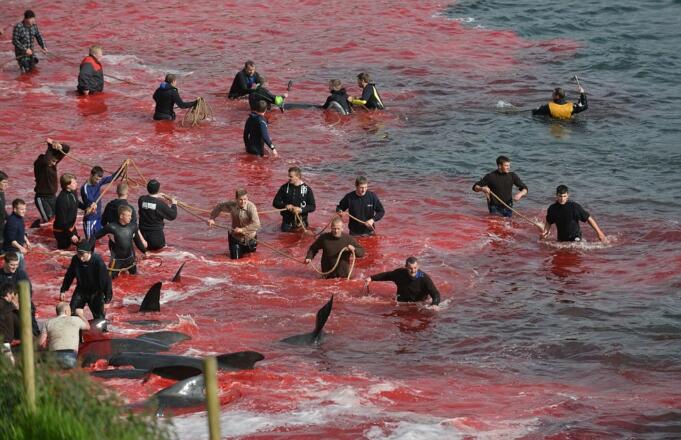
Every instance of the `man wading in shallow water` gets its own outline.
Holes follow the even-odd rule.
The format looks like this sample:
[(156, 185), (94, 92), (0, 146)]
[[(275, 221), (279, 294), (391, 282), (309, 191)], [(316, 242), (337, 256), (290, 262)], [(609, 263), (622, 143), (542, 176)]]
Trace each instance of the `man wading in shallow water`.
[(210, 217), (207, 223), (209, 227), (215, 226), (215, 219), (224, 211), (229, 212), (232, 220), (232, 228), (228, 234), (229, 251), (231, 259), (238, 259), (243, 257), (247, 253), (255, 252), (257, 245), (257, 232), (260, 227), (260, 222), (256, 206), (248, 200), (248, 195), (246, 189), (238, 189), (235, 194), (236, 200), (229, 201), (217, 204), (210, 214)]
[(412, 256), (406, 259), (405, 266), (389, 272), (378, 273), (367, 278), (366, 283), (367, 288), (372, 281), (391, 281), (395, 283), (397, 287), (397, 302), (413, 302), (422, 301), (429, 295), (432, 300), (432, 305), (438, 305), (440, 302), (440, 293), (428, 275), (419, 269), (418, 261), (416, 257)]
[(607, 244), (607, 238), (593, 218), (577, 203), (568, 200), (569, 196), (568, 187), (564, 185), (559, 185), (556, 190), (556, 202), (549, 207), (547, 211), (545, 228), (541, 236), (542, 239), (548, 237), (551, 229), (551, 225), (555, 223), (557, 230), (557, 239), (562, 242), (569, 241), (582, 241), (582, 235), (579, 222), (588, 222), (597, 234), (600, 241)]
[[(497, 170), (490, 172), (473, 185), (474, 192), (482, 192), (486, 195), (489, 213), (493, 215), (505, 217), (512, 217), (512, 210), (504, 206), (492, 193), (499, 197), (507, 206), (513, 206), (513, 201), (518, 201), (527, 194), (528, 188), (515, 173), (510, 171), (511, 160), (507, 157), (502, 155), (496, 158)], [(512, 195), (514, 185), (520, 190), (517, 194)]]

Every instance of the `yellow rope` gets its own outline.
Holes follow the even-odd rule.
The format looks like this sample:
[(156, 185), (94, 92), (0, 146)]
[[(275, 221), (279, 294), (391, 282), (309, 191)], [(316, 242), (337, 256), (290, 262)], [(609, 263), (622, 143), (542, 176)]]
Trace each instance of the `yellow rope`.
[(544, 226), (539, 223), (537, 223), (532, 220), (516, 210), (507, 204), (492, 191), (490, 189), (490, 194), (496, 198), (501, 204), (523, 219), (529, 222), (538, 228), (543, 231), (544, 230)]
[(208, 118), (213, 119), (213, 113), (211, 108), (208, 104), (203, 97), (198, 97), (195, 104), (184, 116), (181, 123), (182, 126), (189, 125), (192, 127), (198, 126), (200, 122)]

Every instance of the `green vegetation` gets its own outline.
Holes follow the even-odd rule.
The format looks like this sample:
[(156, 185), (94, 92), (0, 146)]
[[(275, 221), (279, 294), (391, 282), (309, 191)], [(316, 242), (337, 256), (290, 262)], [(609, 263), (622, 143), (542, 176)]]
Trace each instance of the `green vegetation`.
[(67, 440), (166, 440), (174, 437), (167, 423), (157, 421), (153, 415), (135, 414), (126, 409), (118, 397), (89, 378), (84, 372), (76, 370), (64, 372), (48, 363), (36, 364), (36, 398), (37, 410), (33, 415), (28, 411), (23, 399), (24, 392), (21, 370), (10, 365), (2, 358), (0, 364), (0, 439), (7, 440), (58, 440), (62, 439)]

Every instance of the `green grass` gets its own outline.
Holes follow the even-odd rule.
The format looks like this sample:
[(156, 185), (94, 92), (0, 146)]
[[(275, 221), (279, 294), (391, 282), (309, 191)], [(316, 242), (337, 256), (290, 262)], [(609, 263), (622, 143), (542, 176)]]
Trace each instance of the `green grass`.
[(60, 440), (141, 440), (163, 440), (175, 438), (167, 422), (159, 422), (153, 415), (132, 413), (126, 409), (118, 397), (90, 379), (86, 373), (77, 370), (63, 372), (49, 363), (36, 364), (36, 401), (37, 411), (31, 413), (25, 405), (23, 381), (20, 367), (12, 367), (2, 358), (0, 362), (0, 439), (7, 440)]

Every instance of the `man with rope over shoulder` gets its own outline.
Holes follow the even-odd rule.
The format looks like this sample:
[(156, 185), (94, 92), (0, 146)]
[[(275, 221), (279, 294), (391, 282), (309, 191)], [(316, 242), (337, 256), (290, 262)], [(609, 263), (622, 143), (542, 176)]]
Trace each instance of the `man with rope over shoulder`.
[(318, 252), (322, 249), (321, 266), (321, 272), (328, 272), (323, 278), (347, 278), (350, 273), (350, 255), (354, 252), (355, 257), (360, 258), (364, 256), (365, 252), (364, 248), (352, 237), (343, 231), (343, 221), (340, 217), (336, 217), (332, 222), (330, 228), (330, 232), (320, 235), (317, 239), (310, 247), (306, 255), (305, 264), (309, 264)]
[(215, 219), (219, 216), (221, 212), (227, 212), (231, 215), (232, 223), (232, 228), (228, 234), (228, 240), (230, 256), (231, 259), (241, 259), (245, 254), (255, 252), (257, 247), (257, 232), (261, 226), (256, 206), (248, 200), (248, 192), (244, 189), (237, 189), (235, 195), (236, 200), (218, 203), (210, 213), (210, 217), (207, 223), (209, 227), (215, 226)]
[(109, 247), (111, 255), (111, 259), (109, 271), (111, 272), (111, 279), (116, 278), (119, 272), (126, 271), (131, 274), (137, 274), (136, 257), (133, 244), (146, 256), (146, 249), (147, 243), (138, 231), (138, 225), (132, 222), (132, 208), (124, 204), (118, 208), (119, 217), (117, 222), (109, 223), (94, 235), (98, 239), (110, 233)]

